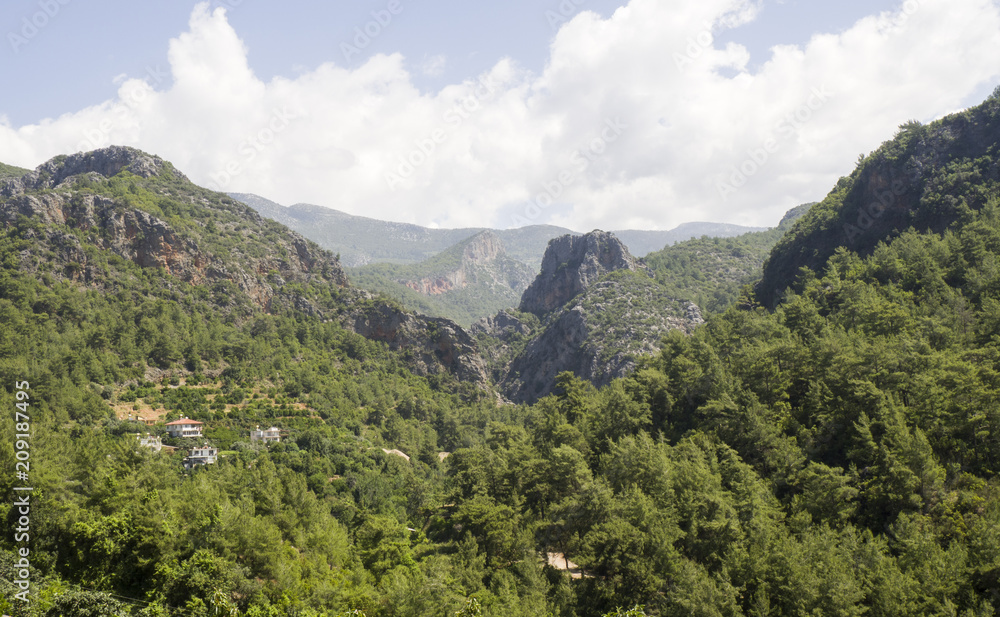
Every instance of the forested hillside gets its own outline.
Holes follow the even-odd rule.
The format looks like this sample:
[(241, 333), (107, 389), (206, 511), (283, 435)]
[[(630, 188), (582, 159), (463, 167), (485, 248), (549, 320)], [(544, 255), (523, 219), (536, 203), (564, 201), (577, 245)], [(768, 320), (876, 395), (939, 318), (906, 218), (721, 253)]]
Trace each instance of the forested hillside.
[(774, 306), (801, 266), (818, 269), (843, 245), (864, 256), (870, 254), (883, 238), (894, 237), (909, 229), (940, 233), (982, 207), (996, 191), (1000, 180), (1000, 97), (995, 93), (985, 103), (926, 125), (913, 120), (900, 126), (896, 136), (870, 155), (861, 158), (852, 175), (841, 179), (827, 197), (810, 211), (776, 246), (766, 265), (757, 294), (766, 305)]
[(774, 246), (799, 218), (805, 214), (813, 204), (804, 204), (789, 211), (775, 228), (725, 238), (704, 236), (678, 243), (647, 255), (643, 260), (654, 273), (656, 281), (663, 286), (669, 296), (695, 302), (703, 312), (713, 313), (723, 311), (737, 301), (742, 287), (757, 282), (761, 275), (761, 268)]
[[(0, 404), (15, 410), (19, 382), (30, 381), (31, 449), (31, 605), (12, 602), (18, 547), (8, 533), (0, 541), (0, 611), (15, 615), (449, 616), (454, 615), (596, 617), (610, 613), (669, 617), (993, 615), (1000, 606), (1000, 242), (997, 140), (986, 120), (1000, 115), (1000, 100), (922, 128), (933, 136), (969, 117), (961, 136), (981, 149), (973, 165), (916, 166), (912, 183), (934, 189), (924, 214), (949, 206), (933, 225), (882, 231), (859, 251), (846, 242), (825, 253), (816, 227), (851, 218), (850, 178), (798, 222), (772, 254), (762, 298), (750, 292), (691, 331), (669, 331), (655, 355), (600, 389), (565, 371), (553, 392), (531, 405), (500, 405), (489, 389), (458, 378), (448, 352), (435, 357), (446, 370), (424, 370), (409, 346), (359, 335), (353, 316), (360, 299), (334, 275), (306, 274), (292, 262), (271, 289), (273, 302), (261, 305), (241, 285), (178, 277), (173, 267), (127, 259), (99, 229), (44, 217), (26, 198), (47, 204), (69, 188), (57, 185), (4, 199), (0, 281)], [(227, 450), (217, 463), (184, 472), (178, 453), (142, 450), (131, 433), (149, 429), (114, 416), (122, 407), (172, 418), (184, 414), (210, 424), (209, 439)], [(925, 146), (911, 143), (911, 127), (862, 162), (852, 178), (863, 178), (874, 162), (908, 153), (898, 164), (925, 161)], [(125, 169), (83, 188), (125, 207), (133, 179)], [(283, 442), (266, 447), (247, 442), (248, 430), (258, 423), (283, 429)], [(0, 437), (0, 465), (14, 470), (15, 425), (5, 420)], [(166, 212), (176, 195), (158, 205), (178, 225), (207, 226), (203, 211)], [(2, 476), (0, 514), (14, 528), (13, 475)], [(440, 338), (445, 322), (427, 321), (428, 340), (457, 342), (461, 331)], [(648, 278), (640, 269), (618, 268), (594, 280)], [(239, 254), (225, 265), (250, 274), (253, 254)], [(519, 333), (517, 316), (498, 315), (493, 326)], [(561, 296), (562, 287), (538, 287), (537, 305)], [(234, 219), (217, 241), (242, 242)], [(391, 308), (368, 296), (368, 319)], [(274, 226), (273, 244), (293, 241), (286, 231)], [(77, 237), (82, 255), (65, 249)]]

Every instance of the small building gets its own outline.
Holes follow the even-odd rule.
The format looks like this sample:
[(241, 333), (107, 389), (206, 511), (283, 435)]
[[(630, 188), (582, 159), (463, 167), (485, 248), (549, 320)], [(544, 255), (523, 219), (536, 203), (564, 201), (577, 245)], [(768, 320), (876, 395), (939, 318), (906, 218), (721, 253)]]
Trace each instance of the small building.
[(213, 464), (217, 461), (219, 449), (205, 444), (203, 447), (192, 449), (188, 457), (184, 459), (183, 464), (186, 469), (191, 469), (196, 466)]
[(155, 452), (160, 452), (163, 447), (160, 437), (147, 434), (143, 436), (137, 433), (136, 436), (139, 442), (140, 447), (146, 447), (151, 449)]
[(197, 438), (202, 437), (202, 429), (203, 423), (185, 418), (165, 424), (169, 435), (173, 437), (186, 437)]
[(280, 442), (280, 438), (279, 429), (273, 426), (265, 430), (260, 430), (259, 425), (255, 430), (251, 431), (251, 442), (262, 441), (266, 443), (276, 442)]

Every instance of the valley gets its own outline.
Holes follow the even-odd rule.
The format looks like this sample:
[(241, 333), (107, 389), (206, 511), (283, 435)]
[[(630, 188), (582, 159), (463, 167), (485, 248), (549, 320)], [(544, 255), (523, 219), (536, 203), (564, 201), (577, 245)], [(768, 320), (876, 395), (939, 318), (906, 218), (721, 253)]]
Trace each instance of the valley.
[[(561, 617), (720, 615), (992, 615), (1000, 600), (1000, 96), (982, 103), (928, 124), (906, 123), (816, 203), (795, 207), (773, 230), (726, 229), (733, 237), (712, 237), (700, 226), (646, 254), (625, 232), (572, 233), (557, 228), (428, 230), (311, 207), (282, 208), (255, 197), (211, 192), (159, 156), (122, 145), (55, 157), (32, 171), (0, 167), (0, 405), (11, 411), (30, 394), (31, 432), (26, 441), (11, 422), (0, 423), (0, 462), (13, 471), (18, 440), (30, 442), (31, 568), (18, 566), (22, 545), (7, 533), (0, 540), (0, 611), (22, 617), (67, 615), (304, 617), (474, 615)], [(180, 420), (205, 428), (200, 438), (170, 436), (167, 426)], [(30, 574), (33, 602), (14, 604), (21, 568)], [(0, 492), (11, 497), (23, 480), (5, 473)], [(0, 503), (3, 521), (20, 517), (12, 497)], [(135, 437), (148, 434), (169, 447), (156, 451)], [(265, 442), (253, 433), (271, 426), (281, 438)], [(464, 291), (450, 306), (433, 303)]]

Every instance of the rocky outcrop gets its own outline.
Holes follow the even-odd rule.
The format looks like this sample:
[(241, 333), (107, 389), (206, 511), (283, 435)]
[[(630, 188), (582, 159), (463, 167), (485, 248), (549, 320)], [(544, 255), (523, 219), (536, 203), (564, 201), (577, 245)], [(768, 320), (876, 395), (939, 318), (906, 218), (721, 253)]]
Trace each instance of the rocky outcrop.
[[(656, 354), (660, 340), (668, 331), (678, 329), (688, 332), (703, 321), (697, 305), (670, 298), (664, 288), (655, 282), (645, 265), (637, 259), (611, 234), (596, 231), (581, 237), (566, 236), (552, 240), (543, 260), (542, 271), (522, 296), (521, 315), (503, 312), (477, 323), (472, 332), (479, 337), (504, 397), (515, 402), (532, 403), (553, 391), (558, 373), (568, 371), (601, 387), (634, 371), (639, 357)], [(524, 316), (541, 319), (541, 325), (529, 326)]]
[[(59, 156), (41, 165), (21, 178), (4, 181), (0, 186), (0, 196), (10, 197), (32, 190), (59, 188), (69, 178), (77, 176), (95, 174), (104, 178), (110, 178), (125, 170), (139, 177), (146, 178), (159, 174), (169, 165), (159, 157), (149, 155), (136, 149), (122, 146), (111, 146), (102, 149), (66, 156)], [(171, 172), (182, 180), (188, 179), (171, 167)]]
[(627, 376), (635, 370), (639, 357), (655, 355), (659, 350), (659, 341), (670, 330), (680, 330), (689, 333), (703, 320), (697, 305), (689, 302), (678, 302), (668, 297), (664, 289), (644, 273), (638, 272), (630, 275), (607, 277), (596, 282), (565, 306), (550, 315), (544, 327), (513, 360), (502, 382), (502, 391), (512, 401), (531, 403), (552, 392), (559, 372), (569, 371), (599, 387), (607, 385), (614, 379)]
[(472, 328), (473, 334), (478, 334), (480, 333), (499, 338), (505, 338), (515, 335), (528, 336), (532, 330), (530, 326), (517, 316), (508, 311), (501, 311), (492, 317), (487, 317), (474, 324)]
[(596, 230), (583, 236), (566, 235), (550, 241), (542, 262), (541, 272), (523, 294), (519, 310), (541, 315), (557, 309), (568, 302), (602, 276), (616, 270), (637, 270), (645, 268), (612, 233)]
[[(503, 243), (497, 234), (487, 229), (443, 253), (429, 263), (430, 267), (441, 270), (436, 264), (449, 259), (448, 254), (460, 253), (454, 266), (445, 272), (439, 272), (432, 276), (399, 278), (396, 282), (424, 295), (433, 296), (464, 289), (471, 286), (486, 288), (505, 288), (509, 292), (520, 293), (531, 282), (532, 274), (527, 267), (507, 257)], [(412, 267), (415, 271), (419, 269), (420, 265)]]
[(402, 350), (409, 354), (411, 366), (416, 373), (422, 375), (437, 373), (443, 368), (456, 375), (459, 379), (485, 386), (489, 383), (485, 363), (477, 352), (475, 342), (465, 330), (450, 320), (419, 315), (385, 304), (374, 304), (365, 309), (351, 311), (344, 324), (347, 328), (367, 338), (385, 343), (393, 350)]
[[(347, 285), (347, 277), (335, 259), (316, 248), (310, 247), (305, 239), (293, 232), (274, 243), (268, 253), (242, 256), (238, 266), (231, 260), (222, 260), (203, 248), (197, 233), (179, 234), (170, 224), (154, 215), (103, 196), (87, 193), (58, 190), (39, 194), (21, 194), (0, 204), (0, 222), (13, 225), (20, 215), (42, 224), (48, 238), (64, 246), (68, 240), (51, 226), (62, 225), (87, 233), (87, 240), (98, 247), (145, 268), (162, 267), (166, 273), (182, 281), (194, 284), (231, 281), (263, 310), (271, 310), (271, 300), (280, 293), (280, 287), (290, 281), (305, 281), (320, 276), (339, 286)], [(98, 281), (85, 254), (81, 253), (78, 269), (84, 281)]]

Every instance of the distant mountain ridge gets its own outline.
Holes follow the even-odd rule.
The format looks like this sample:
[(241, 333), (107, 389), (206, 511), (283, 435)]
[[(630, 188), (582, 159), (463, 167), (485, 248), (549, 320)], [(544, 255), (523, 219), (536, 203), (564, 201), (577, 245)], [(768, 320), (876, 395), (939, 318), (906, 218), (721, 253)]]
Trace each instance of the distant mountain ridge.
[(711, 237), (724, 238), (734, 237), (753, 232), (766, 231), (765, 227), (752, 227), (723, 223), (699, 222), (689, 222), (680, 225), (673, 229), (665, 231), (635, 230), (619, 230), (611, 232), (622, 241), (632, 255), (643, 258), (653, 252), (661, 250), (665, 247), (688, 240), (705, 236)]
[[(229, 196), (250, 206), (263, 216), (279, 222), (300, 233), (328, 250), (338, 253), (344, 266), (355, 267), (381, 262), (403, 264), (423, 261), (489, 228), (432, 229), (413, 224), (394, 222), (353, 215), (327, 207), (299, 203), (287, 207), (257, 195), (245, 193), (229, 193)], [(630, 253), (640, 257), (680, 241), (703, 236), (730, 237), (765, 229), (721, 223), (691, 222), (666, 231), (634, 230), (611, 231), (629, 248)], [(533, 225), (515, 229), (491, 229), (503, 242), (509, 256), (538, 271), (549, 240), (565, 235), (583, 235), (575, 231), (551, 225)]]
[(530, 267), (508, 255), (503, 242), (497, 233), (491, 230), (485, 230), (426, 260), (416, 264), (393, 264), (379, 263), (349, 269), (349, 275), (354, 284), (366, 289), (384, 293), (400, 300), (406, 305), (425, 314), (449, 318), (466, 327), (485, 315), (492, 315), (500, 310), (516, 306), (522, 292), (532, 281), (534, 273)]
[[(273, 219), (306, 236), (327, 249), (340, 254), (341, 263), (350, 268), (375, 263), (411, 264), (427, 260), (488, 228), (434, 229), (412, 224), (388, 221), (353, 215), (330, 208), (306, 204), (297, 204), (287, 207), (256, 195), (231, 192), (231, 197), (250, 206), (267, 218)], [(503, 242), (509, 256), (537, 269), (549, 239), (563, 235), (577, 233), (568, 229), (546, 225), (535, 225), (514, 230), (492, 230)]]

